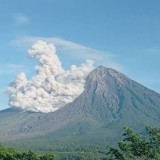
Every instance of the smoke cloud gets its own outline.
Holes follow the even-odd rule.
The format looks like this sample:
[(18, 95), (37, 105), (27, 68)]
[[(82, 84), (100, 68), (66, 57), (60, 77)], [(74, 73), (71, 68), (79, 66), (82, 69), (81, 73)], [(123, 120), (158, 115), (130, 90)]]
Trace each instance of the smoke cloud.
[(27, 110), (38, 112), (53, 112), (62, 107), (66, 104), (72, 102), (76, 98), (83, 92), (84, 88), (85, 79), (88, 74), (93, 68), (93, 61), (88, 60), (80, 66), (72, 65), (70, 70), (64, 70), (58, 57), (56, 53), (56, 49), (54, 45), (50, 43), (47, 43), (43, 41), (37, 41), (28, 51), (30, 57), (38, 59), (38, 64), (36, 67), (37, 74), (31, 80), (27, 80), (25, 73), (20, 73), (17, 77), (15, 81), (11, 82), (7, 89), (7, 93), (9, 94), (9, 105), (12, 107), (21, 108)]

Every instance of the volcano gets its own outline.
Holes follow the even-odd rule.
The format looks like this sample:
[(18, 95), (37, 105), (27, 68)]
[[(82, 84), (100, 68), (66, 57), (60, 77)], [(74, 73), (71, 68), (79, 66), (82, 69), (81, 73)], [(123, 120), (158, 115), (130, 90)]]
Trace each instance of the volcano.
[(121, 137), (123, 130), (123, 126), (127, 126), (131, 127), (137, 131), (143, 133), (145, 126), (160, 127), (160, 94), (159, 94), (132, 80), (122, 73), (110, 68), (106, 68), (102, 66), (99, 66), (90, 73), (86, 79), (85, 88), (84, 92), (76, 99), (73, 102), (66, 105), (57, 111), (49, 113), (40, 113), (25, 111), (26, 110), (10, 109), (4, 110), (0, 112), (0, 141), (8, 144), (12, 144), (18, 147), (31, 148), (36, 148), (37, 146), (42, 149), (47, 148), (62, 148), (75, 145), (80, 146), (104, 146), (112, 144)]

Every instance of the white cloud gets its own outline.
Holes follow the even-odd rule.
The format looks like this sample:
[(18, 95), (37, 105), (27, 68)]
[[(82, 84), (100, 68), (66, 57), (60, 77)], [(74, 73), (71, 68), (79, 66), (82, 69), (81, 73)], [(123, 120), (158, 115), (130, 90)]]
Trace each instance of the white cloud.
[(95, 65), (103, 65), (107, 67), (114, 68), (122, 71), (123, 70), (121, 65), (117, 63), (114, 59), (116, 57), (114, 54), (107, 52), (100, 51), (74, 42), (62, 39), (62, 38), (55, 37), (47, 38), (42, 37), (26, 36), (27, 37), (22, 37), (18, 39), (12, 40), (11, 43), (12, 45), (19, 46), (21, 49), (22, 45), (24, 48), (29, 48), (29, 46), (39, 40), (43, 40), (49, 43), (53, 43), (56, 47), (58, 51), (59, 52), (67, 54), (70, 56), (74, 57), (74, 59), (77, 59), (83, 61), (86, 59), (91, 59), (95, 61)]
[(16, 24), (21, 25), (28, 24), (29, 22), (29, 17), (21, 13), (18, 13), (14, 15), (14, 20)]
[(56, 49), (51, 43), (47, 43), (43, 41), (38, 41), (28, 50), (30, 57), (38, 59), (38, 66), (36, 66), (37, 74), (31, 80), (27, 80), (25, 73), (22, 73), (17, 76), (16, 80), (11, 83), (8, 87), (7, 91), (9, 95), (9, 102), (10, 106), (16, 107), (28, 110), (44, 112), (51, 112), (56, 110), (60, 108), (66, 104), (71, 102), (83, 92), (84, 88), (85, 79), (89, 72), (94, 68), (92, 60), (88, 60), (83, 64), (79, 67), (75, 65), (72, 65), (70, 70), (65, 71), (62, 67), (61, 62), (58, 57), (56, 53)]

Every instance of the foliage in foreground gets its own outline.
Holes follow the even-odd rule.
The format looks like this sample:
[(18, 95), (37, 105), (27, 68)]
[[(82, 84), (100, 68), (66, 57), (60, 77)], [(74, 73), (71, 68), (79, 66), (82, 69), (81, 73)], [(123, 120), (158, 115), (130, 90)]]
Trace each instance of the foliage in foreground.
[(91, 150), (87, 151), (83, 150), (85, 151), (60, 152), (47, 153), (44, 155), (40, 155), (32, 151), (22, 152), (16, 150), (12, 148), (6, 148), (1, 145), (0, 146), (0, 160), (160, 160), (160, 129), (147, 127), (146, 130), (147, 130), (147, 134), (143, 136), (140, 135), (133, 132), (132, 128), (125, 127), (124, 139), (122, 141), (118, 142), (118, 146), (117, 148), (111, 147), (110, 148), (108, 152), (99, 152), (95, 151), (95, 153), (91, 152)]
[(1, 144), (0, 146), (0, 160), (53, 160), (55, 159), (55, 155), (53, 154), (46, 154), (42, 156), (41, 156), (36, 153), (32, 151), (22, 152), (20, 152), (12, 148), (4, 148)]
[(125, 127), (125, 133), (123, 134), (125, 138), (121, 141), (118, 144), (118, 148), (112, 148), (111, 146), (109, 153), (108, 153), (110, 157), (109, 160), (160, 160), (160, 129), (148, 127), (146, 128), (147, 132), (147, 135), (143, 136), (141, 136), (138, 134), (134, 133), (132, 129), (127, 127)]
[(96, 153), (83, 151), (77, 151), (59, 152), (47, 153), (43, 155), (37, 154), (36, 152), (30, 151), (24, 152), (18, 151), (14, 149), (10, 148), (6, 148), (1, 145), (0, 146), (0, 160), (105, 160), (107, 156), (105, 155), (107, 154), (101, 154), (97, 152)]

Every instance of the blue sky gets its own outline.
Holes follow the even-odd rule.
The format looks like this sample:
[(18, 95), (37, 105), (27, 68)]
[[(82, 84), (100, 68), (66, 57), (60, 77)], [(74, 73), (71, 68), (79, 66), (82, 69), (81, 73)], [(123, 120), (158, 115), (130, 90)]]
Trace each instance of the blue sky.
[(25, 0), (0, 0), (0, 57), (0, 109), (8, 107), (8, 96), (4, 93), (6, 87), (11, 81), (15, 79), (16, 75), (22, 71), (26, 73), (29, 78), (34, 74), (34, 70), (35, 60), (30, 60), (27, 56), (27, 50), (36, 40), (41, 39), (55, 43), (58, 51), (58, 55), (63, 63), (64, 68), (68, 69), (71, 64), (79, 64), (85, 61), (86, 58), (94, 59), (96, 67), (101, 64), (106, 66), (113, 67), (123, 72), (133, 79), (154, 90), (160, 93), (160, 74), (159, 70), (160, 66), (159, 59), (160, 61), (160, 1), (158, 0), (93, 0)]

